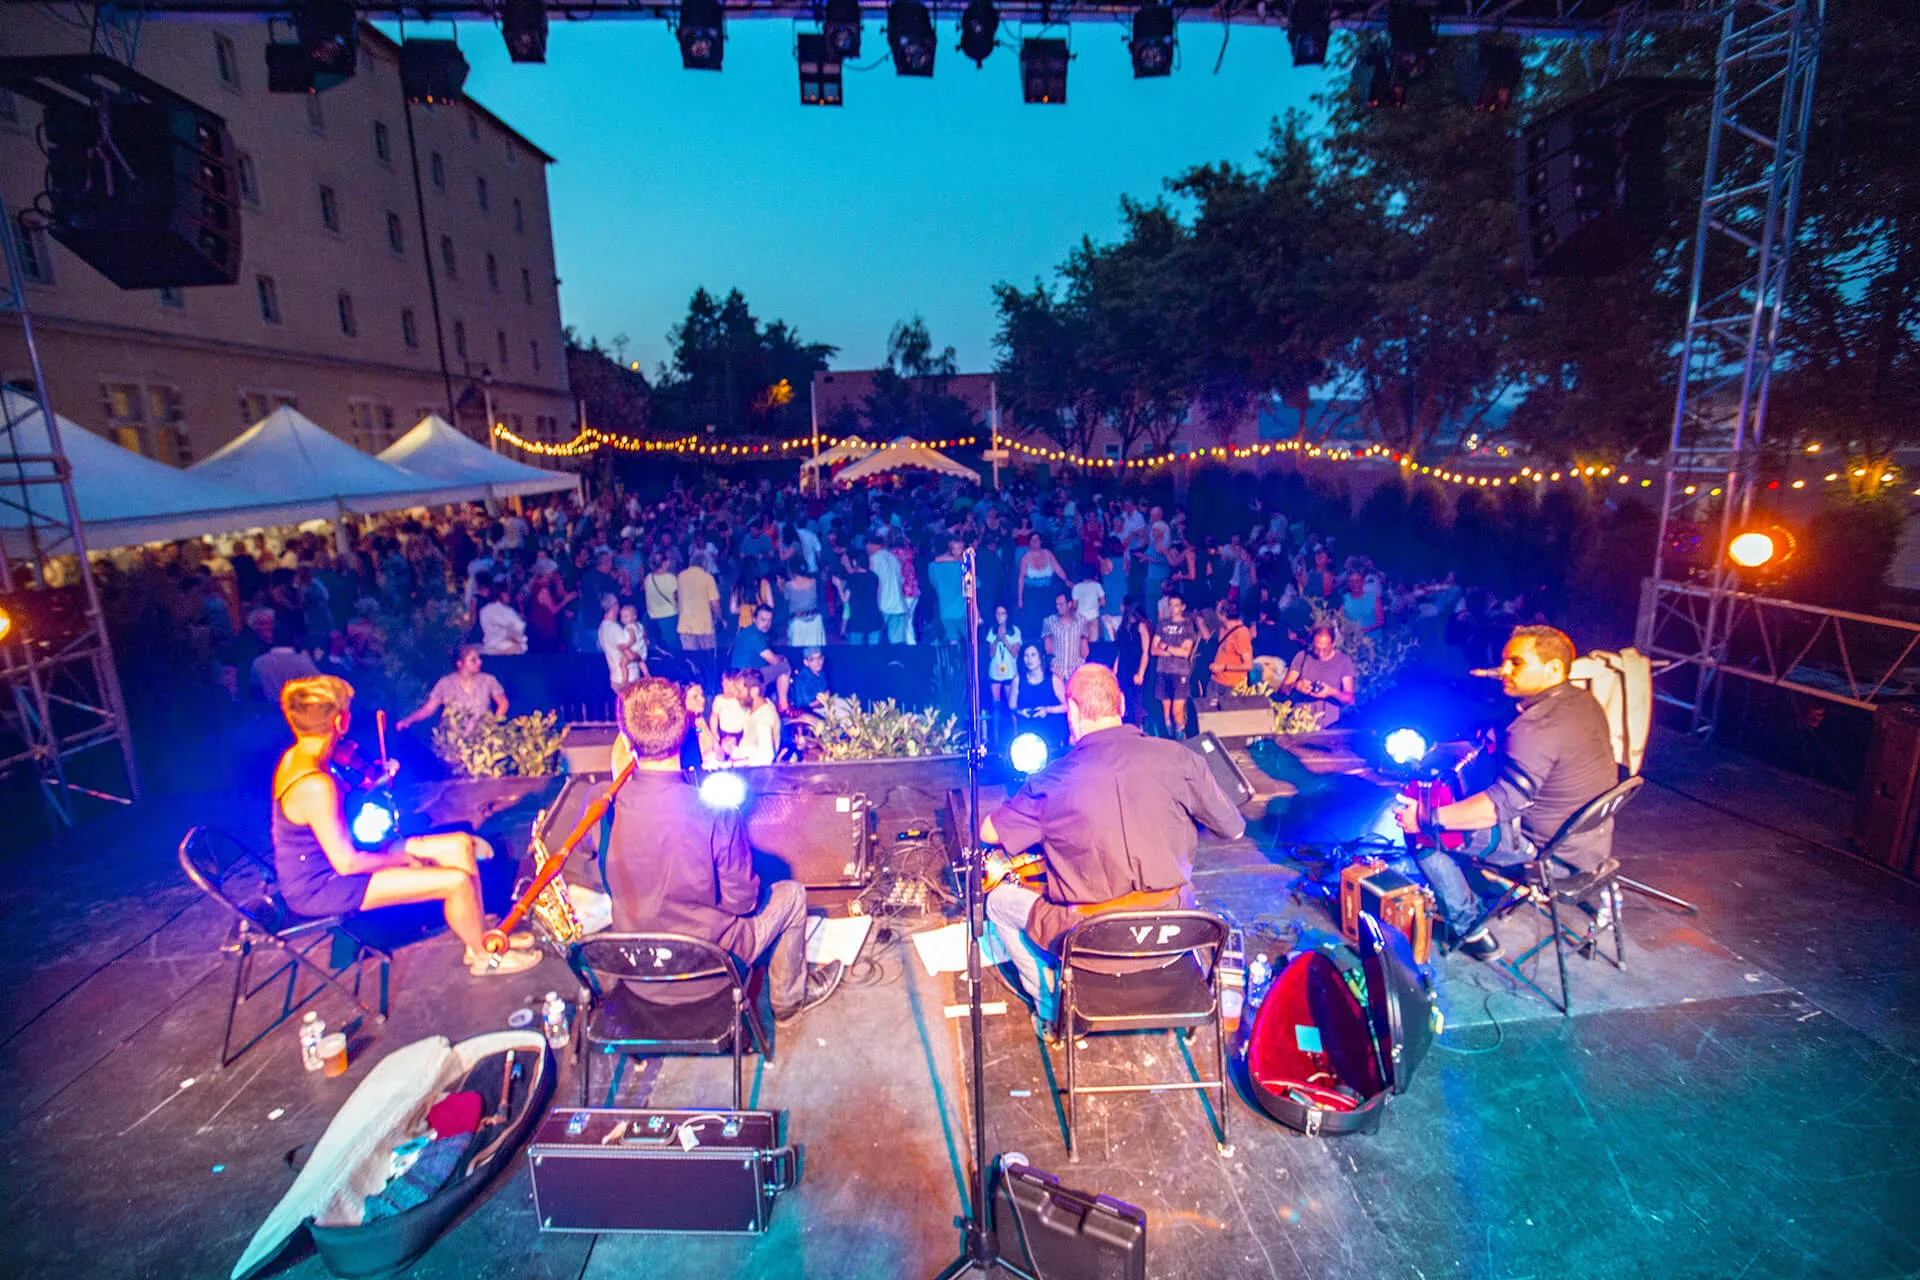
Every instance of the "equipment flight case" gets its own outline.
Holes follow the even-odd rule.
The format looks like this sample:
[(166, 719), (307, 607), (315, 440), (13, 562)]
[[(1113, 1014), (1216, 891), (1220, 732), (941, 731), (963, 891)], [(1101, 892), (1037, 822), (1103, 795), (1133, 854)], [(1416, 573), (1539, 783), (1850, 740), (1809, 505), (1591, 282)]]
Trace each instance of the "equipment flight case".
[(775, 1197), (795, 1184), (800, 1168), (795, 1148), (781, 1143), (779, 1113), (773, 1111), (556, 1109), (546, 1116), (528, 1148), (536, 1212), (542, 1231), (755, 1234), (766, 1232)]

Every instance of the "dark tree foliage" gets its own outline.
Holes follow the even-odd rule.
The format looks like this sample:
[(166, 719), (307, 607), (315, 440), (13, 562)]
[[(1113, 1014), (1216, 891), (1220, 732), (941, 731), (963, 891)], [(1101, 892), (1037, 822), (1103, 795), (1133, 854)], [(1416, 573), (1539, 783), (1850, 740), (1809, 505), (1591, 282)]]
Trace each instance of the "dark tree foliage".
[(782, 320), (763, 325), (737, 289), (718, 300), (703, 287), (690, 298), (687, 317), (669, 332), (673, 356), (656, 373), (653, 400), (654, 433), (668, 437), (691, 435), (719, 437), (764, 436), (797, 437), (811, 430), (807, 393), (814, 373), (825, 369), (838, 348), (825, 343), (806, 343)]
[(955, 352), (951, 346), (936, 350), (925, 320), (917, 315), (891, 330), (887, 360), (875, 373), (858, 430), (874, 441), (889, 441), (906, 435), (921, 440), (948, 440), (972, 434), (978, 426), (967, 403), (949, 392), (949, 381), (958, 373)]
[(569, 385), (576, 400), (581, 402), (587, 424), (604, 431), (635, 436), (645, 433), (650, 421), (650, 389), (644, 374), (623, 364), (595, 338), (583, 342), (571, 326), (564, 333)]

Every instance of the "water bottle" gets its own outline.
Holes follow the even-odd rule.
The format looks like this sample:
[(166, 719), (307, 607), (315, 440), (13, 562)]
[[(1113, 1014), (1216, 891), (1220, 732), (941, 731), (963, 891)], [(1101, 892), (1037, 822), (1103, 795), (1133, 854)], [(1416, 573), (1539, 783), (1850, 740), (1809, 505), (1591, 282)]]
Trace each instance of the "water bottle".
[(1256, 1009), (1263, 1000), (1272, 981), (1273, 973), (1270, 960), (1265, 953), (1258, 953), (1247, 968), (1247, 982), (1249, 1002)]
[(542, 1009), (544, 1031), (548, 1044), (555, 1050), (563, 1050), (570, 1042), (570, 1029), (566, 1002), (554, 991), (549, 991), (544, 998)]
[(1229, 934), (1218, 964), (1223, 1028), (1231, 1036), (1238, 1028), (1245, 1005), (1246, 972), (1244, 961), (1244, 941), (1239, 929), (1232, 929)]
[(309, 1072), (321, 1071), (323, 1064), (319, 1048), (326, 1031), (326, 1025), (315, 1012), (308, 1011), (300, 1024), (299, 1043), (303, 1068)]

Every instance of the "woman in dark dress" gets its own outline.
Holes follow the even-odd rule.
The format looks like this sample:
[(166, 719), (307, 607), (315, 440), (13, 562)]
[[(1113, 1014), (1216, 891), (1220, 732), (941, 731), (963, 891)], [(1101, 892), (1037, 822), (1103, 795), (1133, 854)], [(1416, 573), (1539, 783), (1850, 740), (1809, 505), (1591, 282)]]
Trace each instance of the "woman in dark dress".
[(1148, 697), (1148, 657), (1151, 633), (1138, 595), (1128, 595), (1125, 600), (1121, 620), (1116, 633), (1117, 651), (1114, 669), (1124, 697), (1126, 717), (1129, 723), (1138, 725), (1142, 722)]

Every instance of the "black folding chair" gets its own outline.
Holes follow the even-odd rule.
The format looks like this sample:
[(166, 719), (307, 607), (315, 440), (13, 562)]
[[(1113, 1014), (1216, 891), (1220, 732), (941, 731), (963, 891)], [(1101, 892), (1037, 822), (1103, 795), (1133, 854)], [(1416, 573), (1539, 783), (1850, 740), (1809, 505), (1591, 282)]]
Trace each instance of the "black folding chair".
[[(1070, 1161), (1077, 1161), (1075, 1130), (1079, 1094), (1218, 1089), (1218, 1148), (1227, 1151), (1228, 1080), (1218, 981), (1218, 960), (1229, 932), (1226, 923), (1212, 914), (1193, 910), (1112, 912), (1088, 918), (1069, 931), (1062, 939), (1058, 1019), (1066, 1057), (1066, 1144)], [(1216, 1035), (1215, 1070), (1211, 1079), (1201, 1079), (1196, 1064), (1193, 1081), (1090, 1086), (1078, 1084), (1077, 1039), (1082, 1036), (1129, 1031), (1168, 1031), (1180, 1049), (1177, 1032), (1191, 1032), (1210, 1023)], [(1166, 961), (1160, 966), (1117, 974), (1086, 968), (1085, 961)]]
[[(1569, 947), (1590, 958), (1598, 956), (1622, 971), (1625, 965), (1622, 894), (1619, 863), (1611, 855), (1613, 818), (1642, 788), (1645, 779), (1633, 775), (1576, 811), (1531, 861), (1518, 868), (1523, 874), (1482, 918), (1482, 922), (1505, 917), (1530, 904), (1548, 920), (1548, 933), (1511, 960), (1498, 960), (1499, 967), (1520, 985), (1526, 986), (1564, 1016), (1571, 1016), (1571, 1000), (1566, 958)], [(1568, 840), (1604, 829), (1607, 851), (1596, 871), (1586, 875), (1557, 855)], [(1526, 966), (1549, 944), (1554, 949), (1559, 981), (1558, 1001), (1526, 972)], [(1600, 947), (1600, 935), (1611, 932), (1614, 954), (1608, 957)], [(1578, 904), (1584, 899), (1593, 902), (1597, 914), (1585, 920)], [(1510, 874), (1517, 868), (1496, 866), (1489, 869), (1499, 874)]]
[[(588, 993), (589, 1003), (575, 1043), (583, 1106), (590, 1104), (591, 1051), (618, 1059), (609, 1094), (618, 1089), (619, 1067), (627, 1057), (733, 1055), (733, 1109), (743, 1106), (742, 1060), (748, 1041), (764, 1060), (770, 1060), (767, 1036), (747, 995), (748, 967), (715, 943), (672, 933), (600, 934), (572, 944), (567, 962)], [(712, 992), (677, 1002), (646, 999), (635, 987), (659, 983), (663, 997), (709, 983)]]
[[(271, 861), (230, 834), (203, 826), (196, 826), (182, 839), (177, 856), (188, 880), (230, 913), (234, 922), (221, 948), (235, 956), (235, 974), (220, 1047), (219, 1067), (224, 1069), (295, 1014), (326, 987), (341, 993), (377, 1022), (385, 1022), (389, 1007), (391, 953), (366, 941), (353, 931), (355, 915), (308, 917), (296, 914), (281, 898)], [(232, 1046), (233, 1027), (239, 1007), (284, 975), (288, 978), (281, 1009), (266, 1028), (235, 1050)], [(378, 961), (380, 993), (377, 1009), (360, 998), (364, 960), (371, 956)], [(254, 952), (263, 948), (279, 952), (285, 961), (257, 983), (249, 983)], [(295, 1000), (300, 975), (303, 970), (318, 981), (312, 989)], [(323, 945), (331, 949), (325, 965), (313, 958)], [(343, 981), (351, 973), (351, 986)]]

